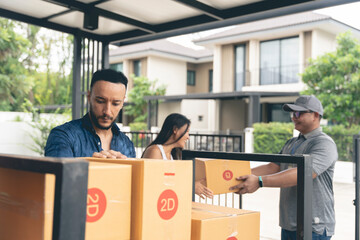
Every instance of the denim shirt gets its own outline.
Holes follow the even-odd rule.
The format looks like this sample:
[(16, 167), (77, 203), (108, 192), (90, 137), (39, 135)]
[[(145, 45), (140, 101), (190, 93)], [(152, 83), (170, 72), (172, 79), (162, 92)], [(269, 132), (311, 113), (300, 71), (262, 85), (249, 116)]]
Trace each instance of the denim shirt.
[[(45, 156), (54, 157), (91, 157), (94, 152), (99, 152), (103, 150), (99, 136), (96, 133), (93, 127), (88, 112), (83, 118), (71, 121), (59, 126), (58, 126), (51, 130), (45, 148)], [(117, 125), (113, 124), (112, 129), (113, 137), (111, 141), (110, 149), (121, 152), (121, 153), (129, 158), (135, 158), (136, 156), (134, 146), (130, 139), (125, 134), (121, 132)]]

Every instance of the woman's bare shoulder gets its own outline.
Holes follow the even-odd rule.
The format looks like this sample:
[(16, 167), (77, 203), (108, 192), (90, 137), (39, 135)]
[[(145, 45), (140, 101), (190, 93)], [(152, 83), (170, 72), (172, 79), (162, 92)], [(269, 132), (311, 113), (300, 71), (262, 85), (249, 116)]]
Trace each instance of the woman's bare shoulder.
[(158, 159), (162, 159), (162, 157), (160, 149), (155, 145), (152, 145), (150, 146), (146, 149), (144, 153), (143, 158), (149, 158)]

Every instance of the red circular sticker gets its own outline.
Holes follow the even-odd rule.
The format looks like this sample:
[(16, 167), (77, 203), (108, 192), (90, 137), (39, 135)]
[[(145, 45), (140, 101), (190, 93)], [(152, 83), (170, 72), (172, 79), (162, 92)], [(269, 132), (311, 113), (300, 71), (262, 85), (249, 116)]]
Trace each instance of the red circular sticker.
[(227, 181), (231, 180), (233, 178), (233, 174), (232, 171), (228, 170), (227, 170), (223, 172), (223, 178)]
[(105, 212), (107, 203), (105, 194), (99, 189), (97, 188), (90, 188), (92, 189), (88, 189), (87, 200), (87, 217), (86, 221), (89, 222), (94, 222), (98, 220), (102, 217)]
[(233, 236), (228, 238), (226, 239), (228, 240), (237, 240), (237, 238)]
[(165, 220), (169, 220), (170, 219), (176, 214), (178, 206), (178, 200), (177, 196), (175, 192), (169, 189), (167, 189), (161, 193), (158, 199), (157, 207), (158, 213), (161, 218)]

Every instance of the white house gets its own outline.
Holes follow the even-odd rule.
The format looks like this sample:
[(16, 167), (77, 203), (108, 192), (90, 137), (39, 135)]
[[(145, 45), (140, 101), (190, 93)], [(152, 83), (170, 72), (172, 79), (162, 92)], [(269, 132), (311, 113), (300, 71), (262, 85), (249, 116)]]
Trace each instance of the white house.
[[(148, 98), (154, 100), (162, 100), (156, 109), (156, 114), (152, 115), (151, 124), (160, 126), (167, 115), (172, 112), (179, 112), (190, 118), (192, 122), (192, 129), (203, 131), (240, 131), (256, 122), (285, 121), (290, 121), (289, 115), (281, 110), (281, 104), (294, 101), (305, 86), (302, 82), (299, 74), (303, 72), (309, 58), (314, 58), (326, 52), (334, 51), (336, 47), (336, 37), (340, 32), (351, 31), (355, 37), (360, 38), (360, 31), (327, 16), (309, 12), (296, 14), (242, 24), (216, 34), (195, 41), (195, 44), (205, 47), (205, 50), (194, 50), (171, 42), (167, 40), (159, 40), (122, 47), (110, 51), (110, 62), (112, 67), (123, 71), (128, 77), (132, 74), (146, 76), (151, 80), (158, 79), (158, 83), (167, 84), (166, 96)], [(132, 84), (130, 80), (129, 89)]]

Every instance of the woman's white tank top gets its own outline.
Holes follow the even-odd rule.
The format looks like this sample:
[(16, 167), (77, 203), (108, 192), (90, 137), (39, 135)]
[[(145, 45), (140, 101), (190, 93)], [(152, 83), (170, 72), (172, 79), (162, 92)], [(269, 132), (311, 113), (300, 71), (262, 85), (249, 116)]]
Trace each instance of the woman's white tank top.
[[(163, 159), (166, 160), (168, 160), (165, 153), (163, 146), (159, 144), (155, 145), (159, 148)], [(173, 160), (173, 158), (171, 154), (171, 159), (169, 160)]]

